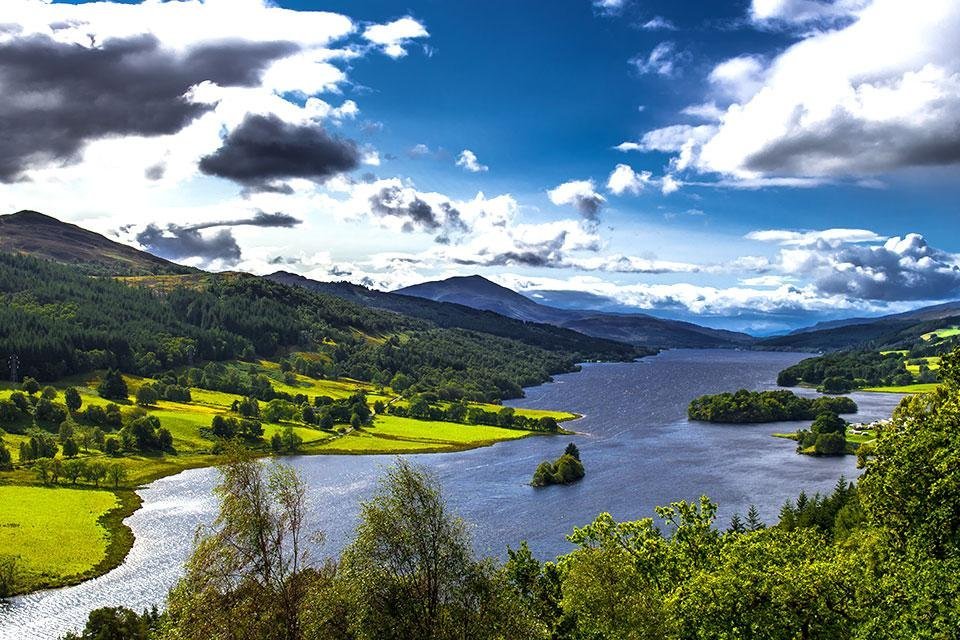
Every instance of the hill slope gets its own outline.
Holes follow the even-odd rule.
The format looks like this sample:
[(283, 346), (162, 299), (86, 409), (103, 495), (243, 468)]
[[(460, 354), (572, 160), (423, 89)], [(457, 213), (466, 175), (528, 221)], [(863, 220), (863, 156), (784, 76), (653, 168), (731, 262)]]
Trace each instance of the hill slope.
[(369, 308), (391, 311), (430, 322), (441, 327), (467, 329), (516, 340), (550, 350), (566, 350), (584, 354), (584, 359), (627, 360), (654, 353), (655, 350), (630, 346), (624, 342), (590, 336), (584, 333), (542, 322), (526, 321), (497, 312), (479, 309), (461, 304), (382, 292), (345, 282), (330, 283), (312, 280), (296, 274), (281, 271), (264, 277), (276, 282), (304, 288), (314, 292), (338, 297)]
[(182, 274), (195, 271), (191, 268), (181, 266), (164, 259), (111, 240), (101, 235), (37, 212), (27, 210), (0, 216), (0, 251), (25, 254), (76, 266), (85, 272), (106, 275)]
[[(423, 301), (367, 291), (369, 297), (397, 298), (389, 304), (372, 305), (360, 298), (360, 287), (350, 295), (331, 295), (243, 273), (210, 273), (178, 267), (151, 255), (41, 214), (27, 212), (4, 217), (4, 226), (14, 231), (3, 236), (14, 252), (0, 251), (0, 362), (15, 354), (21, 363), (19, 373), (48, 381), (97, 369), (117, 367), (128, 373), (151, 375), (207, 362), (269, 358), (299, 362), (315, 376), (352, 379), (384, 385), (401, 373), (414, 391), (436, 391), (445, 397), (492, 401), (522, 395), (522, 387), (546, 382), (553, 374), (575, 370), (582, 360), (631, 360), (649, 351), (547, 325), (536, 325), (462, 307)], [(118, 273), (162, 272), (120, 277)]]
[(785, 335), (759, 340), (758, 345), (765, 348), (809, 350), (837, 350), (867, 345), (886, 347), (895, 345), (933, 330), (955, 324), (960, 320), (960, 301), (956, 301), (917, 309), (906, 312), (873, 318), (854, 318), (822, 323)]
[(750, 346), (755, 341), (753, 337), (740, 333), (711, 329), (691, 323), (661, 319), (645, 314), (618, 314), (587, 310), (561, 309), (540, 304), (518, 293), (489, 281), (480, 276), (469, 276), (424, 283), (401, 289), (394, 293), (440, 301), (452, 302), (491, 311), (519, 319), (551, 324), (575, 330), (588, 335), (639, 345), (668, 348), (675, 347), (706, 348)]

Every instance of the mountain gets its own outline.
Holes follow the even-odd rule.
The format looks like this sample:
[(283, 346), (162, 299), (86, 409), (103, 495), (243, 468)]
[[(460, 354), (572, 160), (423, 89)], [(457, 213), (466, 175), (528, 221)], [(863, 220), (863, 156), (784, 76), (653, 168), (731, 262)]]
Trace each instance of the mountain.
[(583, 354), (584, 359), (625, 360), (655, 353), (656, 350), (628, 344), (601, 337), (596, 337), (552, 324), (518, 319), (499, 313), (450, 302), (432, 300), (378, 291), (346, 282), (324, 282), (312, 280), (297, 274), (281, 271), (264, 277), (275, 282), (307, 289), (316, 293), (337, 297), (368, 308), (390, 311), (433, 323), (440, 327), (464, 329), (486, 333), (500, 337), (516, 339), (530, 345), (551, 350), (561, 349)]
[(151, 254), (111, 240), (99, 234), (34, 211), (25, 210), (12, 214), (0, 216), (0, 251), (30, 255), (65, 264), (73, 265), (88, 273), (103, 275), (151, 275), (192, 273), (197, 270), (181, 266)]
[(842, 328), (856, 325), (887, 324), (903, 322), (920, 322), (937, 320), (954, 317), (960, 315), (960, 301), (954, 301), (889, 315), (874, 317), (858, 317), (822, 322), (790, 332), (790, 336), (802, 334)]
[(707, 328), (691, 323), (658, 318), (645, 314), (610, 313), (591, 310), (562, 309), (541, 304), (509, 289), (496, 284), (480, 276), (465, 276), (424, 283), (400, 289), (393, 293), (439, 301), (452, 302), (497, 313), (522, 320), (552, 324), (590, 335), (638, 345), (667, 348), (725, 348), (751, 346), (756, 340), (747, 334)]
[(873, 318), (854, 318), (820, 323), (785, 335), (761, 340), (757, 344), (764, 348), (831, 351), (867, 345), (878, 346), (890, 346), (946, 326), (960, 323), (960, 301), (954, 301), (895, 314)]

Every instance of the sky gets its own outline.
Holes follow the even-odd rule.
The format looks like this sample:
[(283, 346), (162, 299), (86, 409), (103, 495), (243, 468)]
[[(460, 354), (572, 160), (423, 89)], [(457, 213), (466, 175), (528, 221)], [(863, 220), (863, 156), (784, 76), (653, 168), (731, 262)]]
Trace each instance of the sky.
[(35, 209), (179, 262), (212, 270), (291, 271), (320, 280), (347, 280), (386, 291), (443, 277), (476, 273), (551, 305), (646, 313), (760, 334), (786, 331), (824, 320), (898, 312), (960, 297), (960, 4), (952, 0), (763, 0), (670, 2), (654, 0), (368, 0), (153, 0), (117, 2), (3, 0), (0, 17), (0, 212)]

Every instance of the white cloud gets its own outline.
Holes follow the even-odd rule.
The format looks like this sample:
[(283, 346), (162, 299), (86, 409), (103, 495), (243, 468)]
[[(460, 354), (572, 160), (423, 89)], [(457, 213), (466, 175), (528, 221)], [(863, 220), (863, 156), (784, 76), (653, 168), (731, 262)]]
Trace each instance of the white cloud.
[(778, 25), (789, 26), (806, 25), (810, 23), (831, 23), (836, 21), (850, 18), (855, 12), (867, 4), (869, 0), (753, 0), (750, 9), (750, 19), (762, 25)]
[(763, 85), (766, 67), (763, 59), (758, 56), (750, 55), (742, 55), (727, 60), (717, 65), (708, 76), (708, 80), (722, 95), (738, 101), (744, 101), (756, 94)]
[[(712, 122), (719, 121), (725, 112), (715, 102), (711, 101), (709, 102), (687, 106), (680, 112), (686, 115)], [(637, 145), (638, 149), (641, 146)]]
[(429, 37), (429, 34), (424, 26), (417, 20), (409, 16), (405, 16), (389, 23), (373, 25), (366, 28), (363, 33), (363, 37), (370, 42), (380, 47), (385, 54), (393, 58), (403, 57), (407, 54), (406, 47), (412, 39)]
[(627, 192), (637, 195), (651, 182), (651, 173), (647, 171), (643, 171), (638, 173), (632, 169), (629, 165), (623, 164), (618, 164), (609, 176), (607, 183), (607, 189), (619, 196)]
[(664, 195), (669, 195), (679, 190), (683, 184), (683, 183), (674, 176), (667, 173), (661, 180), (661, 190)]
[(653, 74), (670, 77), (680, 71), (679, 66), (688, 58), (687, 54), (678, 51), (674, 42), (667, 41), (657, 44), (647, 56), (637, 55), (628, 62), (635, 67), (639, 74)]
[(547, 192), (550, 200), (553, 204), (560, 206), (570, 205), (586, 218), (592, 220), (596, 219), (602, 206), (605, 202), (605, 198), (596, 191), (595, 183), (591, 180), (575, 180), (564, 183)]
[(643, 24), (642, 28), (646, 30), (676, 30), (676, 26), (669, 20), (661, 16), (655, 16)]
[(856, 311), (861, 313), (887, 307), (847, 299), (838, 295), (824, 295), (813, 288), (782, 284), (776, 288), (761, 285), (724, 287), (702, 286), (689, 283), (656, 284), (648, 283), (622, 284), (591, 276), (575, 276), (567, 279), (503, 274), (496, 278), (502, 284), (519, 291), (574, 291), (605, 297), (622, 305), (634, 307), (639, 310), (676, 310), (704, 316), (731, 316), (742, 312), (777, 313)]
[(662, 137), (664, 132), (672, 133), (671, 143), (645, 146), (674, 149), (678, 170), (689, 169), (731, 180), (802, 179), (826, 180), (870, 177), (909, 167), (953, 165), (960, 163), (960, 61), (955, 49), (960, 37), (960, 4), (952, 0), (933, 0), (908, 5), (897, 0), (874, 0), (870, 2), (754, 2), (754, 14), (760, 18), (802, 22), (838, 12), (847, 20), (832, 30), (813, 30), (770, 62), (746, 54), (717, 65), (709, 79), (715, 93), (732, 101), (719, 117), (717, 127), (704, 137), (694, 128), (667, 127), (646, 135)]
[(100, 2), (75, 5), (34, 0), (3, 0), (3, 23), (20, 25), (19, 33), (0, 32), (0, 42), (28, 35), (45, 35), (58, 41), (89, 47), (93, 38), (99, 43), (111, 38), (128, 38), (149, 33), (154, 35), (168, 48), (182, 52), (201, 42), (244, 40), (252, 42), (293, 42), (309, 48), (322, 47), (353, 32), (355, 27), (351, 19), (345, 16), (321, 11), (296, 11), (278, 8), (263, 0), (196, 0), (176, 2), (149, 1), (134, 5), (110, 2)]
[(456, 161), (455, 165), (461, 167), (467, 171), (474, 173), (485, 172), (490, 168), (486, 165), (480, 164), (474, 152), (468, 149), (464, 149), (460, 154)]
[(592, 0), (593, 7), (600, 14), (609, 16), (619, 14), (627, 4), (629, 0)]
[(834, 247), (847, 243), (874, 242), (885, 239), (871, 230), (857, 229), (834, 228), (817, 231), (807, 231), (779, 230), (775, 229), (754, 231), (746, 234), (744, 238), (764, 242), (771, 242), (786, 246), (796, 246), (803, 247), (812, 246), (822, 243)]

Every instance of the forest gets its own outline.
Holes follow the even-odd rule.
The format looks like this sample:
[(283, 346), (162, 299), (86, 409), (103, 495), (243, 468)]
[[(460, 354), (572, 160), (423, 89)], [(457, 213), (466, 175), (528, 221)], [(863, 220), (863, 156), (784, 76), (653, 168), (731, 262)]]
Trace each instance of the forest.
[(780, 386), (791, 387), (801, 384), (813, 386), (827, 392), (843, 392), (864, 388), (901, 387), (914, 384), (933, 384), (939, 381), (938, 364), (940, 358), (960, 346), (960, 337), (953, 329), (943, 329), (943, 324), (954, 320), (912, 326), (909, 337), (900, 336), (896, 339), (861, 348), (839, 351), (806, 359), (780, 372), (777, 382)]
[(279, 464), (269, 471), (238, 454), (221, 468), (219, 518), (198, 539), (182, 580), (171, 590), (167, 611), (134, 612), (117, 607), (93, 611), (83, 632), (68, 638), (200, 639), (216, 637), (302, 639), (620, 639), (815, 638), (872, 640), (957, 638), (960, 621), (960, 465), (960, 351), (944, 359), (941, 389), (906, 399), (881, 431), (858, 483), (838, 482), (832, 495), (799, 496), (783, 506), (778, 523), (766, 527), (753, 511), (726, 524), (716, 522), (717, 505), (706, 496), (657, 508), (650, 518), (620, 522), (606, 512), (566, 536), (574, 549), (552, 561), (540, 562), (525, 542), (509, 551), (506, 563), (475, 556), (466, 524), (447, 508), (438, 481), (427, 471), (402, 459), (384, 474), (374, 495), (364, 503), (353, 538), (340, 558), (312, 558), (302, 543), (324, 523), (307, 521), (303, 508), (306, 488), (294, 471)]
[(693, 420), (722, 423), (759, 423), (804, 420), (812, 420), (822, 413), (846, 414), (857, 413), (858, 407), (854, 401), (846, 397), (830, 397), (806, 398), (784, 390), (752, 392), (742, 389), (736, 392), (702, 396), (693, 400), (688, 407), (688, 417)]
[[(0, 356), (5, 364), (16, 365), (19, 377), (29, 376), (46, 383), (74, 374), (107, 369), (148, 376), (201, 363), (285, 356), (298, 351), (313, 354), (313, 375), (386, 384), (399, 373), (409, 377), (415, 391), (455, 388), (463, 398), (480, 401), (497, 401), (522, 395), (522, 387), (547, 381), (553, 374), (576, 370), (578, 362), (590, 360), (630, 360), (650, 352), (618, 343), (584, 336), (566, 330), (511, 321), (505, 326), (489, 320), (495, 335), (482, 332), (479, 321), (469, 328), (443, 327), (429, 321), (362, 306), (340, 299), (242, 274), (207, 274), (187, 276), (180, 287), (176, 276), (159, 276), (175, 284), (167, 288), (132, 285), (109, 278), (92, 278), (70, 267), (23, 256), (0, 253)], [(556, 345), (551, 344), (552, 331), (559, 335)]]

